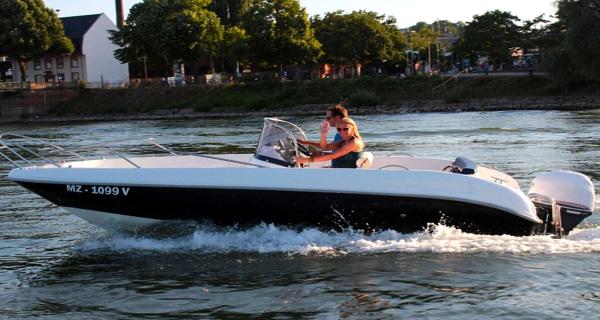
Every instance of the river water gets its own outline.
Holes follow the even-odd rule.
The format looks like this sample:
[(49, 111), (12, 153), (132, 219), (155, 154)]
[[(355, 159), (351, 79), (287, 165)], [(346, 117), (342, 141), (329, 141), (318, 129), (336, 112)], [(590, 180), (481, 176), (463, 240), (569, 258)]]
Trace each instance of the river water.
[[(433, 232), (406, 234), (389, 231), (365, 235), (350, 230), (337, 233), (309, 229), (298, 231), (263, 224), (243, 231), (233, 229), (216, 232), (204, 226), (184, 225), (152, 235), (111, 234), (87, 223), (8, 181), (0, 179), (0, 319), (353, 319), (596, 319), (600, 305), (600, 220), (597, 214), (590, 217), (566, 238), (559, 240), (544, 236), (524, 237), (472, 235), (446, 226), (436, 226)], [(588, 174), (600, 191), (600, 110), (578, 112), (530, 111), (411, 114), (356, 116), (369, 149), (381, 153), (404, 152), (419, 156), (433, 156), (452, 159), (460, 154), (513, 175), (525, 191), (536, 173), (555, 169), (572, 170)], [(27, 125), (4, 126), (1, 130), (54, 139), (63, 146), (74, 147), (126, 138), (132, 141), (151, 137), (174, 149), (207, 153), (252, 153), (261, 128), (262, 118), (232, 118), (179, 121), (139, 121), (51, 126)], [(320, 117), (289, 118), (305, 129), (311, 138), (317, 138)], [(3, 177), (11, 166), (2, 162), (0, 168)], [(123, 146), (138, 152), (133, 142), (124, 141)]]

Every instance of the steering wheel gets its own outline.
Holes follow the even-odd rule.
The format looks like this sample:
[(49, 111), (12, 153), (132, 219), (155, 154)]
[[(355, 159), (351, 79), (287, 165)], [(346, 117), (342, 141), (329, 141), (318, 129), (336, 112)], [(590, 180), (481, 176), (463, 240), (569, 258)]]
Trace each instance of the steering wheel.
[(303, 155), (308, 156), (310, 157), (311, 155), (310, 150), (309, 152), (308, 148), (303, 145), (299, 143), (297, 143), (298, 151)]
[(293, 145), (295, 144), (299, 153), (307, 157), (310, 157), (311, 155), (310, 150), (309, 152), (308, 148), (294, 140), (289, 137), (287, 137), (288, 141)]

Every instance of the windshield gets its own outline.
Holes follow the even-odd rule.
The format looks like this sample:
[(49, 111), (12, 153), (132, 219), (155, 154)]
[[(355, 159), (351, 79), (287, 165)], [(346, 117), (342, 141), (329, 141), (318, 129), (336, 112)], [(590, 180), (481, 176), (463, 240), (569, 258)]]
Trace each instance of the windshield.
[(292, 123), (274, 118), (265, 118), (263, 128), (258, 143), (257, 149), (255, 155), (257, 159), (285, 166), (293, 166), (294, 162), (293, 157), (297, 155), (301, 152), (305, 151), (305, 148), (297, 143), (297, 139), (306, 140), (306, 136), (300, 128)]

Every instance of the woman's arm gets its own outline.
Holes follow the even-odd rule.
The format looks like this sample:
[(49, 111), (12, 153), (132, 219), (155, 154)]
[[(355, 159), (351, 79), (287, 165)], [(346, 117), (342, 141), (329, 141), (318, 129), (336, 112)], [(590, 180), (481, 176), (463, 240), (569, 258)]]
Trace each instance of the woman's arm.
[[(308, 158), (295, 157), (295, 161), (298, 163), (302, 163), (315, 162), (326, 161), (339, 158), (347, 154), (348, 153), (360, 148), (362, 144), (356, 141), (358, 139), (353, 139), (344, 145), (340, 148), (338, 148), (335, 152), (318, 156), (312, 156)], [(343, 142), (342, 141), (336, 142), (329, 145), (336, 144), (340, 144)]]
[[(313, 161), (317, 162), (320, 161), (326, 161), (336, 159), (345, 155), (353, 151), (359, 147), (359, 145), (356, 140), (357, 139), (353, 139), (348, 142), (339, 148), (338, 148), (332, 153), (326, 154), (319, 156), (313, 157)], [(342, 141), (338, 142), (335, 142), (340, 145), (341, 145)]]
[(321, 143), (319, 142), (308, 141), (299, 139), (297, 139), (297, 142), (301, 144), (309, 145), (317, 147), (320, 147)]

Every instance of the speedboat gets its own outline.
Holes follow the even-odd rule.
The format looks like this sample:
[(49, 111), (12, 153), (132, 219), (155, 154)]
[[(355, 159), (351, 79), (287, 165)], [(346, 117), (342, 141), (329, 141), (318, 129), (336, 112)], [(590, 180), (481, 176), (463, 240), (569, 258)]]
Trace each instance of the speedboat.
[(161, 149), (162, 154), (129, 156), (112, 150), (109, 157), (88, 158), (77, 152), (43, 140), (11, 134), (0, 135), (0, 154), (14, 165), (7, 178), (89, 222), (110, 230), (134, 230), (165, 221), (176, 220), (195, 220), (220, 226), (244, 228), (261, 223), (298, 228), (310, 227), (325, 230), (358, 230), (369, 232), (392, 229), (401, 232), (414, 232), (426, 229), (433, 223), (453, 226), (468, 233), (523, 236), (537, 234), (565, 235), (594, 211), (595, 191), (590, 179), (583, 174), (567, 171), (545, 172), (534, 178), (526, 195), (511, 176), (462, 157), (449, 159), (365, 153), (357, 162), (357, 169), (328, 168), (328, 163), (315, 163), (302, 167), (294, 164), (294, 156), (309, 156), (311, 151), (296, 141), (306, 139), (304, 132), (293, 123), (275, 118), (265, 118), (263, 128), (254, 154), (226, 154), (212, 155), (176, 152), (150, 139), (152, 144)]

